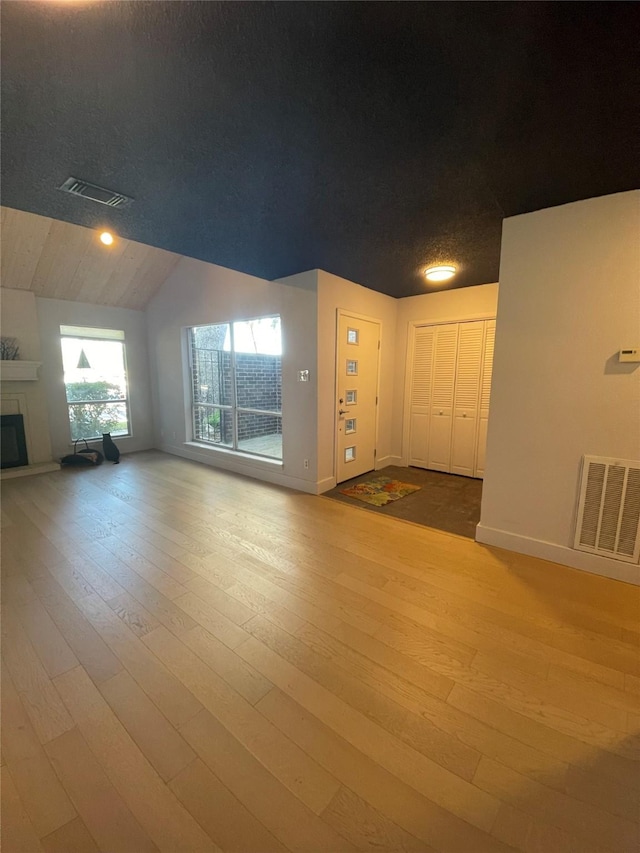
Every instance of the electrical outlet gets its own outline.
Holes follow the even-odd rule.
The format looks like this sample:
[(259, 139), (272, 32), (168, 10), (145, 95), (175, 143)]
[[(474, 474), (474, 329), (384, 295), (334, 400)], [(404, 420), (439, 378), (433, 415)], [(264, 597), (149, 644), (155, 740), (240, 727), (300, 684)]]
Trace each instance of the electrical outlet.
[(310, 460), (306, 459), (304, 461), (304, 467), (305, 469), (309, 469), (309, 461)]

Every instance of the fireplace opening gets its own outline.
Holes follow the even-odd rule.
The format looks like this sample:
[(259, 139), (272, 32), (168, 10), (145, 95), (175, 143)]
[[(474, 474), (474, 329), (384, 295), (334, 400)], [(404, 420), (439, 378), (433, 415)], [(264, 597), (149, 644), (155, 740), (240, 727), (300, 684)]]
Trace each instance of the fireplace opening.
[(19, 414), (0, 415), (0, 469), (19, 467), (28, 465), (28, 459), (23, 416)]

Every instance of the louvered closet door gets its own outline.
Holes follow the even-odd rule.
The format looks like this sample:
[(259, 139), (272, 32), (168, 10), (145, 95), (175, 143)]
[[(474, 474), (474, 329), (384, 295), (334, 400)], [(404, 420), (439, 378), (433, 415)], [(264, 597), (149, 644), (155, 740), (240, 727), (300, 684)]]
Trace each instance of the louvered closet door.
[(428, 452), (428, 468), (446, 472), (450, 471), (452, 425), (458, 334), (458, 323), (435, 326), (430, 430)]
[(466, 476), (474, 476), (477, 439), (477, 433), (484, 330), (484, 321), (460, 323), (459, 329), (454, 399), (450, 472)]
[(474, 477), (483, 478), (485, 469), (486, 448), (492, 373), (495, 339), (496, 320), (486, 320), (485, 325), (485, 335), (483, 349), (483, 365), (480, 389), (478, 433), (475, 470)]
[(410, 396), (410, 425), (409, 464), (421, 467), (427, 467), (429, 436), (433, 353), (435, 335), (433, 326), (415, 328), (411, 387)]

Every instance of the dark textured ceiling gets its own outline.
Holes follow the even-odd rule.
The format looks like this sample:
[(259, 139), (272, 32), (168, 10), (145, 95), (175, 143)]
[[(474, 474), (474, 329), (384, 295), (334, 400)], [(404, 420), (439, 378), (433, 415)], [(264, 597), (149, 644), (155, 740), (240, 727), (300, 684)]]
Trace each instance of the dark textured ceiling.
[[(590, 197), (636, 188), (640, 185), (638, 144), (640, 9), (637, 3), (169, 2), (67, 2), (3, 2), (2, 7), (2, 204), (90, 227), (107, 224), (124, 237), (271, 279), (318, 267), (398, 297), (426, 292), (422, 269), (433, 261), (453, 261), (461, 267), (452, 287), (497, 281), (502, 217)], [(70, 174), (135, 197), (135, 204), (119, 212), (56, 190)]]

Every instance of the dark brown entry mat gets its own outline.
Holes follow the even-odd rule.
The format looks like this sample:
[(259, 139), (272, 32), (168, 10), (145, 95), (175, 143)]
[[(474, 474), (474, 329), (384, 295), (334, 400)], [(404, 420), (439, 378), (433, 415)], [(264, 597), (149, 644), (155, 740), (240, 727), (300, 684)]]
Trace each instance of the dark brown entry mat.
[[(374, 473), (370, 472), (341, 484), (323, 495), (361, 508), (470, 538), (475, 539), (475, 528), (480, 519), (480, 508), (482, 488), (482, 480), (411, 467), (389, 466)], [(367, 504), (342, 494), (341, 490), (367, 481), (377, 475), (420, 486), (420, 490), (403, 498), (380, 507)]]

